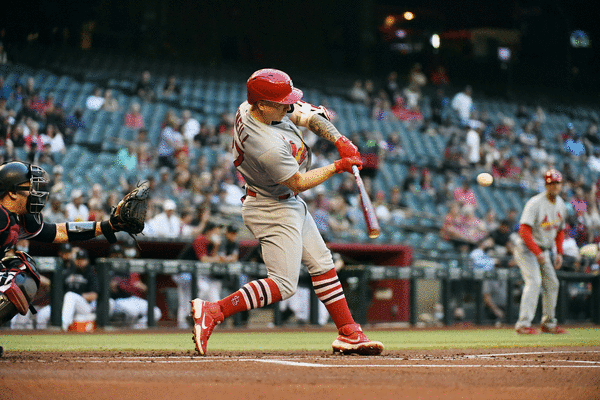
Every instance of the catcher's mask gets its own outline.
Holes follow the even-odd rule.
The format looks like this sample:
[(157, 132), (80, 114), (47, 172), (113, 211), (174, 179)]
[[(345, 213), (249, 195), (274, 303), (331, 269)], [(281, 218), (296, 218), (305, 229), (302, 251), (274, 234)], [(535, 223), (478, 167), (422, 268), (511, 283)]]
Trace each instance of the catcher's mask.
[(6, 192), (29, 191), (26, 205), (28, 213), (32, 214), (37, 222), (41, 222), (40, 214), (46, 203), (49, 195), (47, 188), (48, 181), (46, 171), (42, 168), (35, 165), (18, 162), (9, 162), (0, 166), (0, 195)]

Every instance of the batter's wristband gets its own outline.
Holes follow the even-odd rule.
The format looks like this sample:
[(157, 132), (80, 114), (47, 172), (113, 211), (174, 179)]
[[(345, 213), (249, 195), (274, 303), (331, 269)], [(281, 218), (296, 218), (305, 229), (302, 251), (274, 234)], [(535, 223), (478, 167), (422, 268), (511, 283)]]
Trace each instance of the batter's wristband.
[(102, 233), (108, 242), (112, 244), (117, 242), (117, 239), (115, 234), (109, 222), (110, 221), (102, 221), (100, 224), (101, 229)]

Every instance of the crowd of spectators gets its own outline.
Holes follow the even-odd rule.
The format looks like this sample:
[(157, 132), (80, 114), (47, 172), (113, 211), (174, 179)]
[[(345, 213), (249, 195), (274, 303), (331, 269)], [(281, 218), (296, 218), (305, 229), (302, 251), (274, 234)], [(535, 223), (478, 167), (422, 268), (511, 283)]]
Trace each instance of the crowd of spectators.
[[(215, 126), (200, 120), (188, 109), (170, 107), (161, 123), (158, 147), (151, 146), (148, 137), (148, 126), (141, 111), (143, 104), (180, 96), (182, 88), (179, 78), (172, 74), (159, 87), (147, 69), (132, 86), (133, 100), (125, 111), (110, 89), (98, 86), (85, 101), (85, 109), (75, 109), (69, 116), (51, 93), (40, 97), (33, 77), (8, 88), (0, 76), (0, 97), (2, 156), (4, 160), (19, 158), (15, 149), (23, 149), (26, 161), (51, 166), (53, 185), (50, 207), (45, 210), (49, 218), (58, 218), (61, 212), (72, 213), (74, 207), (87, 207), (89, 211), (76, 214), (79, 219), (102, 218), (120, 197), (144, 176), (150, 181), (152, 197), (147, 235), (175, 237), (196, 235), (202, 218), (233, 219), (239, 217), (243, 182), (233, 167), (229, 151), (234, 116), (224, 112)], [(597, 182), (589, 182), (564, 159), (573, 160), (595, 172), (600, 172), (600, 152), (596, 121), (590, 121), (585, 132), (578, 132), (572, 123), (555, 137), (562, 146), (554, 147), (543, 133), (546, 128), (546, 111), (540, 106), (521, 105), (515, 115), (502, 115), (499, 120), (477, 106), (477, 89), (468, 85), (455, 91), (442, 65), (429, 73), (417, 63), (403, 74), (393, 70), (380, 84), (374, 79), (356, 80), (348, 90), (348, 101), (367, 105), (372, 119), (394, 119), (425, 135), (440, 136), (447, 145), (438, 162), (429, 165), (407, 164), (408, 175), (400, 178), (387, 192), (376, 189), (374, 183), (383, 164), (406, 159), (399, 131), (384, 136), (381, 132), (362, 130), (344, 133), (359, 145), (365, 166), (363, 174), (380, 219), (386, 223), (406, 228), (414, 216), (421, 217), (427, 213), (407, 200), (412, 194), (432, 200), (437, 212), (436, 228), (443, 239), (452, 244), (457, 252), (471, 251), (481, 238), (508, 222), (491, 213), (484, 215), (470, 184), (474, 172), (482, 170), (491, 172), (496, 181), (520, 193), (531, 193), (543, 189), (542, 173), (552, 166), (562, 171), (566, 179), (563, 196), (571, 208), (569, 235), (576, 237), (579, 246), (600, 240), (600, 219), (598, 212)], [(121, 176), (118, 187), (106, 189), (107, 193), (99, 197), (78, 190), (65, 194), (60, 161), (73, 141), (75, 132), (86, 129), (85, 110), (123, 111), (122, 125), (136, 132), (133, 140), (119, 143), (114, 169)], [(328, 193), (306, 192), (305, 196), (325, 237), (335, 241), (341, 235), (360, 238), (362, 220), (355, 186), (350, 178), (338, 180)], [(306, 132), (307, 141), (314, 150), (314, 166), (336, 158), (335, 148)], [(167, 235), (150, 222), (170, 212), (177, 218), (177, 225)], [(19, 100), (18, 112), (6, 107), (8, 99)]]
[[(600, 140), (597, 121), (591, 120), (582, 132), (571, 122), (551, 140), (545, 132), (549, 129), (546, 110), (538, 105), (520, 105), (515, 114), (491, 115), (477, 104), (477, 88), (468, 85), (456, 90), (442, 65), (429, 72), (417, 63), (408, 72), (391, 71), (381, 82), (371, 78), (356, 80), (348, 89), (348, 101), (367, 106), (371, 119), (400, 121), (406, 129), (417, 130), (420, 135), (441, 137), (446, 146), (440, 160), (427, 164), (405, 162), (407, 149), (403, 148), (400, 132), (383, 133), (369, 130), (342, 132), (355, 142), (364, 158), (363, 177), (379, 218), (388, 230), (432, 230), (458, 254), (471, 257), (473, 268), (499, 268), (512, 266), (511, 236), (518, 228), (519, 210), (513, 208), (500, 218), (492, 209), (482, 213), (481, 202), (471, 186), (475, 172), (490, 171), (496, 183), (525, 197), (543, 189), (543, 174), (547, 168), (558, 168), (565, 178), (562, 195), (569, 207), (565, 239), (566, 269), (583, 270), (597, 268), (596, 260), (587, 260), (579, 255), (579, 249), (591, 243), (600, 243), (599, 182), (591, 181), (572, 165), (586, 166), (596, 177), (600, 172)], [(215, 125), (200, 119), (190, 109), (171, 107), (161, 122), (158, 146), (150, 145), (148, 124), (142, 112), (142, 106), (164, 99), (174, 101), (182, 92), (180, 80), (175, 74), (168, 77), (163, 85), (158, 86), (150, 71), (145, 70), (132, 85), (133, 101), (124, 109), (110, 88), (97, 86), (85, 102), (85, 107), (75, 109), (68, 114), (51, 92), (42, 97), (34, 77), (30, 77), (10, 87), (0, 75), (0, 157), (2, 161), (17, 159), (49, 166), (52, 183), (50, 202), (43, 212), (47, 221), (103, 221), (113, 205), (142, 178), (149, 179), (151, 195), (145, 236), (191, 241), (203, 234), (209, 220), (221, 223), (240, 222), (243, 179), (234, 169), (230, 151), (234, 115), (223, 113)], [(123, 111), (121, 125), (135, 132), (133, 140), (118, 142), (113, 172), (120, 176), (118, 187), (90, 186), (89, 191), (77, 188), (67, 193), (61, 161), (74, 141), (75, 133), (89, 129), (84, 114), (101, 110), (111, 113)], [(364, 220), (352, 175), (339, 177), (327, 190), (324, 185), (303, 194), (326, 241), (364, 239)], [(406, 164), (408, 175), (401, 176), (387, 192), (375, 188), (380, 167), (401, 161)], [(314, 149), (313, 166), (325, 164), (337, 158), (336, 148), (305, 131), (306, 142)], [(434, 215), (409, 202), (411, 196), (430, 199), (438, 212)], [(424, 218), (435, 219), (436, 223), (425, 228), (418, 222)], [(489, 305), (491, 312), (499, 318), (503, 310)], [(20, 106), (12, 110), (8, 105), (9, 101)]]

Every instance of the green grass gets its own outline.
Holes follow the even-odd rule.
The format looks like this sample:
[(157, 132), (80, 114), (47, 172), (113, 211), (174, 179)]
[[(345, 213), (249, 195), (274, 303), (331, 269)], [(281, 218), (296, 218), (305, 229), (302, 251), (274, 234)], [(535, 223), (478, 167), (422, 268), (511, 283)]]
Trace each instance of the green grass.
[[(513, 329), (417, 330), (375, 331), (367, 332), (371, 339), (382, 341), (388, 350), (419, 349), (452, 349), (551, 346), (600, 346), (600, 328), (572, 328), (567, 335), (550, 335), (546, 334), (531, 336), (517, 335)], [(0, 345), (13, 351), (95, 351), (148, 350), (182, 351), (194, 349), (190, 333), (151, 333), (129, 334), (115, 332), (106, 334), (64, 334), (4, 335), (0, 336)], [(279, 350), (283, 351), (306, 350), (329, 351), (336, 332), (328, 331), (284, 332), (223, 332), (215, 331), (210, 340), (209, 350), (246, 351), (264, 350), (268, 351)]]

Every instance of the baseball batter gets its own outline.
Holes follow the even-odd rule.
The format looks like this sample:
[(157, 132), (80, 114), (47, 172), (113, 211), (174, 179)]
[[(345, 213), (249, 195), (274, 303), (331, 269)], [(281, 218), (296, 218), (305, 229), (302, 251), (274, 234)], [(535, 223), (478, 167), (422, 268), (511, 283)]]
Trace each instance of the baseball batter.
[[(197, 351), (202, 355), (206, 354), (207, 342), (215, 326), (235, 313), (265, 306), (290, 297), (297, 289), (300, 267), (303, 263), (310, 273), (315, 292), (327, 309), (338, 329), (338, 335), (332, 346), (335, 352), (377, 355), (383, 351), (383, 344), (369, 340), (352, 318), (330, 252), (320, 234), (306, 204), (297, 194), (320, 184), (340, 172), (352, 172), (352, 165), (363, 168), (358, 150), (352, 142), (340, 134), (329, 120), (328, 113), (324, 106), (316, 107), (301, 101), (302, 91), (294, 87), (287, 73), (274, 69), (262, 69), (251, 75), (247, 82), (247, 101), (240, 105), (236, 115), (233, 145), (234, 165), (247, 182), (242, 211), (244, 223), (259, 241), (268, 274), (268, 278), (251, 281), (229, 296), (217, 302), (209, 302), (198, 299), (192, 300), (192, 315), (194, 319), (194, 339)], [(334, 143), (342, 158), (329, 165), (310, 170), (310, 150), (304, 141), (300, 127), (306, 127), (322, 138)]]
[[(516, 324), (516, 332), (520, 334), (538, 334), (537, 330), (531, 326), (537, 308), (539, 296), (542, 288), (542, 315), (541, 332), (559, 334), (567, 332), (558, 326), (555, 316), (559, 285), (555, 270), (559, 270), (562, 265), (562, 260), (565, 219), (567, 211), (564, 201), (559, 195), (562, 187), (562, 174), (553, 168), (545, 173), (545, 191), (531, 198), (525, 205), (520, 221), (519, 235), (523, 241), (515, 247), (515, 259), (520, 269), (525, 284), (523, 289), (520, 306), (519, 318)], [(550, 255), (554, 243), (556, 246), (556, 256), (552, 265)]]

